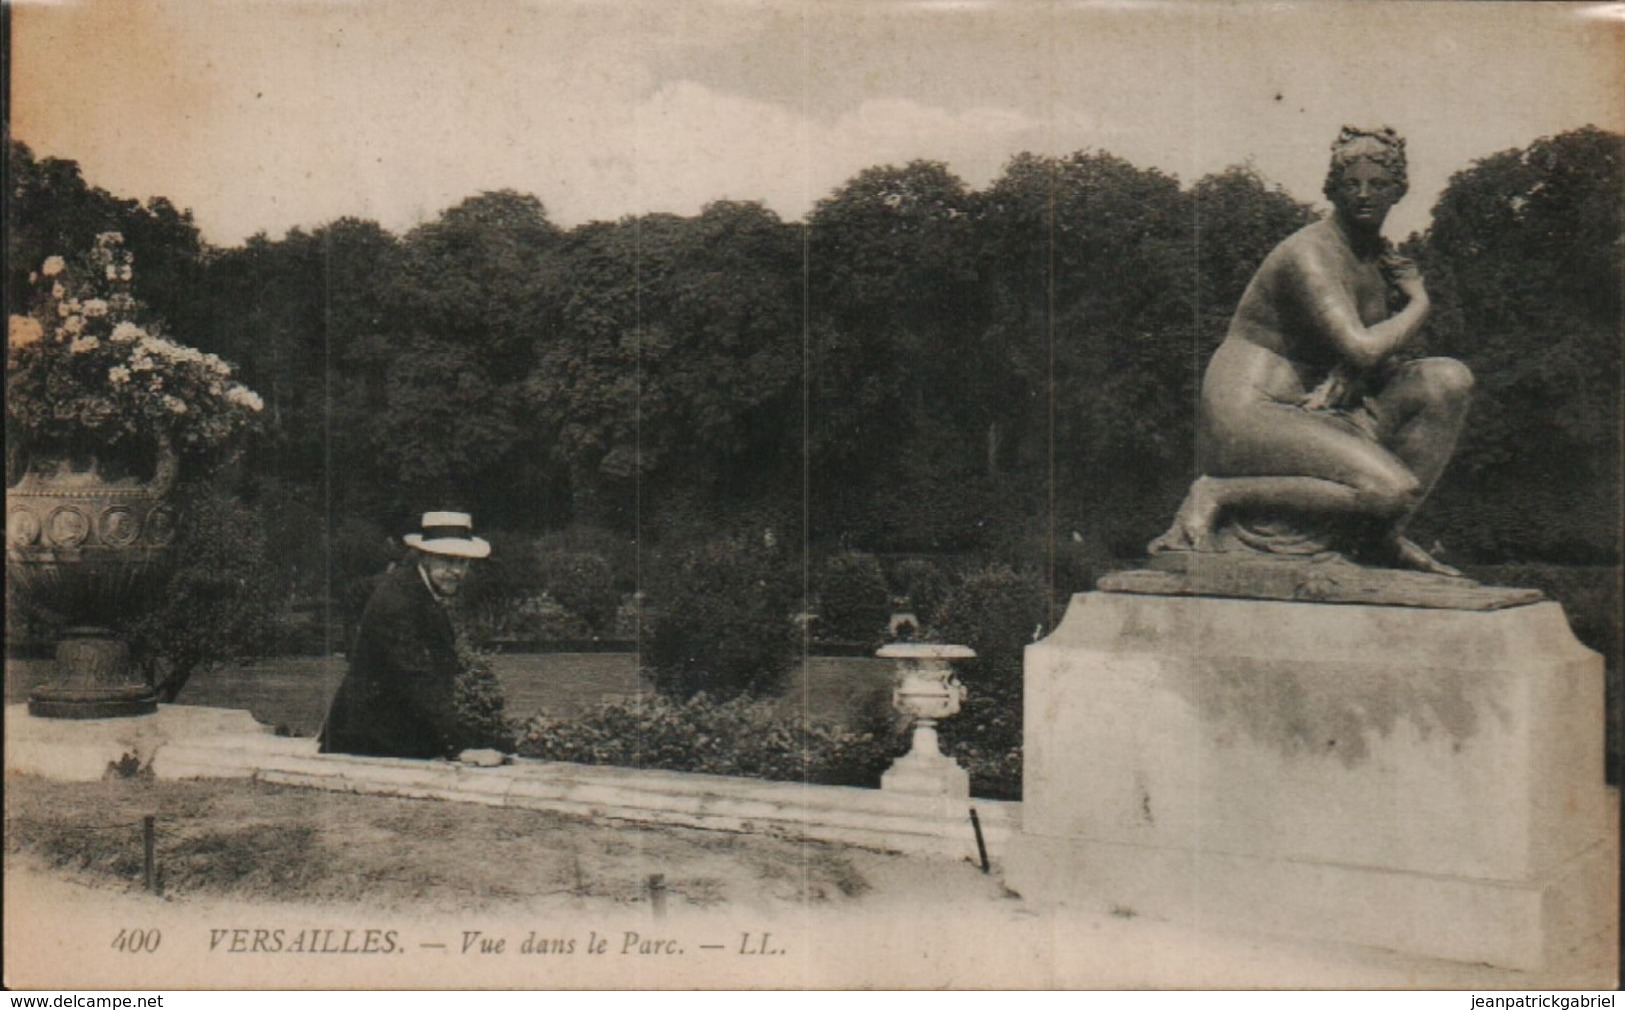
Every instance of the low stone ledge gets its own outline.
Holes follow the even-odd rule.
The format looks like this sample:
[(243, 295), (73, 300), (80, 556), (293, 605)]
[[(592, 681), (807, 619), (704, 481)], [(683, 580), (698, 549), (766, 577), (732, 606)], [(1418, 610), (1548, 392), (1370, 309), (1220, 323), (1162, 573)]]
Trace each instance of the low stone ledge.
[(997, 853), (1019, 825), (1019, 804), (994, 801), (951, 801), (848, 787), (812, 785), (661, 771), (523, 761), (498, 768), (470, 768), (443, 762), (408, 762), (334, 755), (279, 761), (254, 774), (262, 781), (350, 792), (406, 796), (543, 810), (604, 819), (744, 832), (761, 831), (892, 851), (974, 858), (979, 856), (968, 811), (975, 806), (989, 851)]
[(6, 773), (91, 782), (117, 774), (150, 774), (162, 779), (239, 778), (334, 791), (517, 807), (640, 824), (657, 824), (739, 832), (761, 832), (910, 853), (979, 858), (968, 810), (976, 808), (989, 854), (995, 858), (1019, 827), (1020, 803), (913, 796), (870, 789), (522, 759), (488, 769), (440, 761), (319, 754), (315, 739), (278, 737), (244, 711), (165, 705), (153, 716), (124, 719), (71, 721), (36, 719), (18, 704), (6, 710)]

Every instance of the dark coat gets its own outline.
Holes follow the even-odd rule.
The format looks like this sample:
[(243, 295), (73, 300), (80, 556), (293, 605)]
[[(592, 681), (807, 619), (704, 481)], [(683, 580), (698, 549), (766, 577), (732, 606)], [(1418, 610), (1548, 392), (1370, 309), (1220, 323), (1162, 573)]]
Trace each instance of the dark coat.
[(425, 758), (454, 756), (461, 748), (459, 726), (454, 706), (455, 681), (460, 671), (453, 627), (445, 609), (431, 593), (416, 565), (406, 564), (384, 575), (365, 607), (350, 655), (350, 667), (337, 692), (321, 735), (320, 751), (367, 755)]

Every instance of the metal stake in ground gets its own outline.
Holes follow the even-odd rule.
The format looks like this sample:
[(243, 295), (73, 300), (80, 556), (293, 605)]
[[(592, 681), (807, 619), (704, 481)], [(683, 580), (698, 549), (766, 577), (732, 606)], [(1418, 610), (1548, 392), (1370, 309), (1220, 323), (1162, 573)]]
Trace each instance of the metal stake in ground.
[(990, 864), (982, 830), (976, 808), (970, 808), (969, 815), (974, 832), (980, 859), (981, 870), (985, 874), (990, 873)]
[(663, 874), (650, 874), (647, 884), (649, 890), (654, 918), (658, 920), (665, 918), (666, 908), (666, 887)]
[(143, 817), (142, 821), (145, 885), (149, 892), (157, 894), (158, 890), (155, 854), (155, 816), (149, 815)]

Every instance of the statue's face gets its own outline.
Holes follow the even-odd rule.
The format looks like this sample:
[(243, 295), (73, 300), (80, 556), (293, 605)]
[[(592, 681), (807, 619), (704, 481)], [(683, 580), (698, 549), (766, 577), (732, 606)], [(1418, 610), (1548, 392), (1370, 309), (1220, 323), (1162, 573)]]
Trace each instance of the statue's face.
[(1375, 228), (1380, 227), (1389, 211), (1398, 200), (1400, 191), (1397, 181), (1387, 167), (1365, 158), (1359, 158), (1344, 168), (1332, 198), (1338, 210), (1346, 219), (1366, 227)]
[(470, 559), (425, 553), (420, 562), (424, 572), (438, 594), (447, 597), (454, 596), (458, 591), (463, 580), (468, 574), (470, 567)]

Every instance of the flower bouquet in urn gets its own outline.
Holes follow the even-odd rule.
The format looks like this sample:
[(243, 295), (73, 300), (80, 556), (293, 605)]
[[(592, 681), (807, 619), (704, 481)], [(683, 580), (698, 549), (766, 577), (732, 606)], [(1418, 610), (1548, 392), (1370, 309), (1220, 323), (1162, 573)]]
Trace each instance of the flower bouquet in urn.
[(34, 288), (29, 314), (8, 317), (6, 393), (7, 485), (7, 577), (18, 601), (67, 628), (57, 649), (57, 679), (35, 691), (29, 705), (35, 715), (92, 718), (151, 711), (155, 703), (145, 684), (130, 682), (127, 647), (106, 628), (114, 615), (138, 604), (163, 554), (177, 534), (177, 517), (167, 500), (183, 465), (206, 469), (222, 464), (233, 438), (251, 426), (262, 406), (259, 396), (234, 380), (228, 363), (167, 338), (130, 293), (134, 259), (117, 233), (105, 233), (77, 260), (49, 256), (31, 276)]

